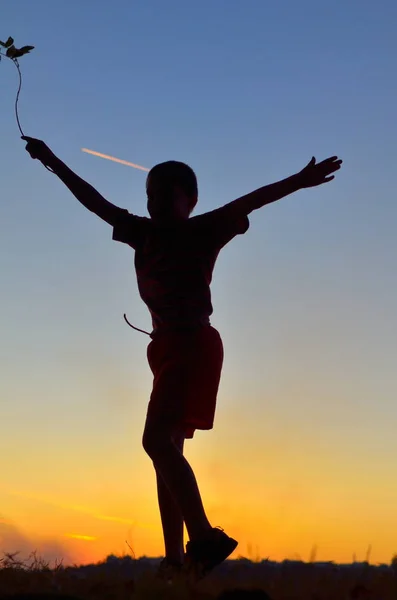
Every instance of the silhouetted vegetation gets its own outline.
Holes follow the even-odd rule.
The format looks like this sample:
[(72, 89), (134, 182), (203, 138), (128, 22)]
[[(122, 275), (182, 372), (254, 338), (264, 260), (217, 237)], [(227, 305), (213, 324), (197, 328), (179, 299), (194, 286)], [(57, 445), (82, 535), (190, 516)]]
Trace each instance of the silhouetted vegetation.
[(393, 557), (389, 565), (370, 565), (367, 561), (343, 565), (330, 562), (323, 563), (296, 561), (273, 562), (269, 560), (253, 561), (243, 558), (226, 561), (204, 580), (197, 585), (181, 579), (170, 585), (156, 577), (156, 567), (160, 559), (122, 557), (110, 556), (105, 560), (94, 565), (66, 567), (59, 563), (52, 567), (33, 553), (24, 562), (16, 554), (5, 554), (0, 561), (0, 600), (144, 600), (183, 600), (193, 598), (197, 600), (395, 600), (397, 596), (397, 554)]

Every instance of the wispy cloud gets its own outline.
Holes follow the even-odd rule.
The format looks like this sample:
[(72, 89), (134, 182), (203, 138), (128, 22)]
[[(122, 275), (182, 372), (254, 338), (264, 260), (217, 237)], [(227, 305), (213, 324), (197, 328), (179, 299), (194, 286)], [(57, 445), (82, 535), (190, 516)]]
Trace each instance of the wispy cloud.
[(132, 525), (141, 528), (148, 529), (152, 529), (155, 527), (148, 523), (144, 523), (136, 520), (120, 517), (113, 515), (105, 515), (92, 510), (85, 506), (71, 504), (67, 504), (44, 497), (40, 495), (29, 492), (13, 490), (8, 490), (5, 492), (9, 495), (35, 501), (56, 507), (63, 510), (68, 510), (78, 512), (99, 520), (119, 523), (128, 525)]
[(101, 153), (85, 148), (81, 148), (82, 151), (89, 154), (115, 162), (129, 166), (133, 167), (133, 168), (148, 172), (150, 169), (140, 165), (124, 160), (108, 155)]
[(64, 538), (65, 537), (72, 539), (75, 539), (85, 541), (95, 541), (97, 538), (93, 536), (84, 535), (80, 534), (64, 534)]

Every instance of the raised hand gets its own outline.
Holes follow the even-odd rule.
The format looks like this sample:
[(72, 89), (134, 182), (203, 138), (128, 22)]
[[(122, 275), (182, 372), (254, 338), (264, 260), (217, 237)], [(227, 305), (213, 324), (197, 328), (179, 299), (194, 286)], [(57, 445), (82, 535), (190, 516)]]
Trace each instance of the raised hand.
[(45, 166), (50, 165), (52, 160), (55, 156), (48, 146), (42, 141), (38, 139), (26, 136), (22, 136), (22, 139), (27, 142), (26, 149), (32, 158), (40, 160)]
[(340, 169), (342, 162), (343, 161), (336, 156), (332, 156), (317, 164), (314, 156), (309, 163), (297, 175), (301, 188), (314, 187), (330, 181), (334, 179), (334, 175), (330, 175)]

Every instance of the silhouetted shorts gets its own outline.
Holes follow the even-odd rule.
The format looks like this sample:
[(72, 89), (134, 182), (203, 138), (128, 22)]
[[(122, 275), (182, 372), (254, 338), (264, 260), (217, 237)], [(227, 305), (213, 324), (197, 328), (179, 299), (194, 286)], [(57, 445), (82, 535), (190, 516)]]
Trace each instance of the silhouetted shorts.
[(147, 358), (154, 377), (147, 415), (182, 429), (186, 438), (193, 438), (195, 429), (209, 430), (213, 428), (217, 396), (224, 356), (222, 340), (217, 330), (210, 325), (202, 325), (193, 329), (181, 330), (169, 330), (157, 333), (147, 348)]

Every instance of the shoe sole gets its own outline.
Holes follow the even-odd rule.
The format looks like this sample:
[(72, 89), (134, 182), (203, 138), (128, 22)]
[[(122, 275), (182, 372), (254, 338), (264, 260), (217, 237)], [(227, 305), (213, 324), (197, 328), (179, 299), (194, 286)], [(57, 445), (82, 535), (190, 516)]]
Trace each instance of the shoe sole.
[(187, 556), (187, 573), (193, 573), (196, 580), (202, 579), (206, 576), (216, 567), (226, 560), (238, 546), (238, 542), (232, 538), (228, 537), (221, 542), (217, 548), (218, 553), (216, 559), (210, 559), (203, 563), (195, 561)]

